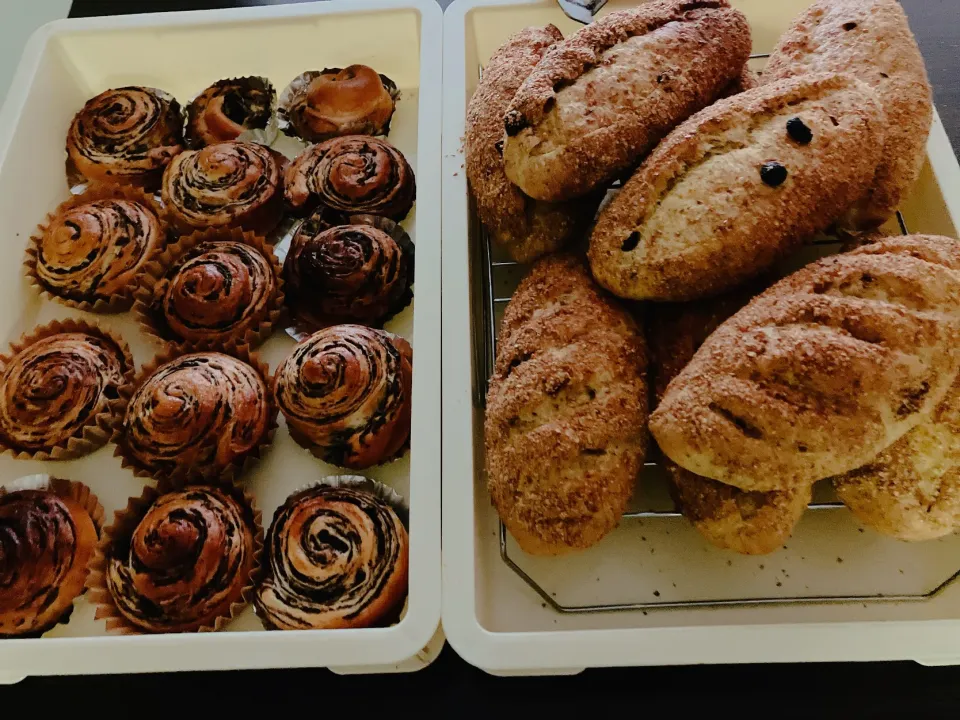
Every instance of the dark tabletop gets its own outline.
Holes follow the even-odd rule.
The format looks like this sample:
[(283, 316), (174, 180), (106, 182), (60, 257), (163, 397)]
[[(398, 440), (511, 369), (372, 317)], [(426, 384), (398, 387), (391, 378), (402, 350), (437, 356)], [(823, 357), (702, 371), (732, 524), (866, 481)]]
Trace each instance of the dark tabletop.
[[(168, 717), (194, 716), (208, 704), (225, 720), (266, 710), (275, 716), (298, 717), (303, 709), (321, 720), (331, 712), (366, 719), (378, 705), (400, 713), (411, 711), (425, 717), (457, 717), (466, 712), (541, 711), (549, 717), (593, 714), (644, 718), (658, 712), (685, 717), (724, 711), (734, 717), (765, 716), (774, 720), (792, 717), (880, 718), (957, 717), (960, 712), (960, 668), (925, 668), (913, 663), (834, 664), (692, 667), (590, 670), (571, 678), (494, 678), (465, 664), (448, 646), (432, 667), (407, 675), (339, 677), (325, 670), (261, 671), (63, 678), (29, 678), (18, 685), (0, 689), (0, 717), (19, 715), (29, 708), (53, 714), (57, 705), (76, 713), (78, 701), (91, 697), (105, 716), (136, 714), (160, 707)], [(935, 89), (938, 108), (955, 148), (960, 148), (960, 0), (902, 0), (924, 53)], [(74, 0), (71, 17), (254, 5), (258, 0)]]

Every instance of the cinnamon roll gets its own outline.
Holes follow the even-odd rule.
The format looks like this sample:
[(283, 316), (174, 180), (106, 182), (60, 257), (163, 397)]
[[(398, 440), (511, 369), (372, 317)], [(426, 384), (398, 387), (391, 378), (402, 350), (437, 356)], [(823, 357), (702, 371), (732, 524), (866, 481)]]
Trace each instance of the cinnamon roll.
[(234, 240), (206, 240), (186, 250), (169, 268), (152, 289), (151, 300), (141, 317), (148, 321), (150, 330), (156, 331), (163, 339), (196, 343), (221, 343), (249, 340), (279, 313), (280, 295), (278, 272), (279, 267), (269, 250), (256, 237), (239, 235)]
[(50, 490), (19, 490), (5, 493), (0, 487), (0, 637), (33, 636), (41, 634), (69, 616), (74, 599), (82, 593), (89, 571), (88, 566), (98, 542), (98, 532), (93, 516), (78, 500)]
[(272, 405), (262, 371), (233, 356), (216, 352), (198, 352), (178, 356), (152, 369), (140, 383), (130, 400), (123, 423), (118, 452), (136, 467), (153, 475), (197, 477), (227, 476), (264, 441), (272, 423), (271, 411)]
[(185, 632), (212, 627), (217, 619), (231, 615), (233, 605), (242, 601), (243, 590), (253, 584), (256, 527), (254, 511), (235, 488), (189, 486), (184, 489), (158, 496), (145, 511), (135, 526), (109, 528), (110, 541), (106, 556), (104, 579), (107, 591), (117, 610), (131, 625), (148, 632)]
[(57, 298), (88, 309), (122, 309), (129, 306), (146, 264), (162, 249), (166, 239), (165, 230), (153, 207), (145, 198), (123, 197), (123, 193), (104, 188), (102, 192), (91, 193), (89, 201), (64, 204), (28, 251), (27, 268), (42, 290)]
[(266, 625), (278, 629), (364, 628), (383, 624), (399, 611), (407, 592), (408, 568), (408, 536), (405, 528), (392, 508), (370, 493), (353, 489), (320, 485), (294, 494), (277, 510), (267, 536), (265, 551), (266, 577), (256, 593), (254, 603)]
[(356, 325), (338, 325), (320, 331), (298, 344), (279, 366), (274, 379), (275, 396), (293, 437), (326, 461), (344, 467), (362, 469), (391, 459), (403, 449), (409, 437), (411, 416), (412, 350), (405, 340), (393, 334)]
[(237, 227), (266, 234), (274, 229), (281, 219), (283, 207), (282, 173), (275, 152), (263, 145), (247, 142), (232, 141), (209, 145), (199, 150), (183, 152), (171, 162), (164, 174), (161, 190), (171, 223), (182, 231)]
[(164, 169), (183, 148), (182, 130), (183, 122), (180, 106), (173, 97), (163, 91), (148, 87), (128, 86), (105, 91), (88, 101), (74, 118), (69, 128), (66, 141), (68, 178), (72, 184), (81, 179), (136, 184), (152, 190), (158, 186)]
[(206, 89), (187, 106), (187, 120), (185, 137), (190, 147), (195, 148), (237, 139), (247, 130), (265, 130), (273, 118), (273, 110), (276, 94), (270, 82), (263, 77), (243, 77), (218, 81)]
[(11, 348), (13, 354), (0, 360), (0, 446), (18, 453), (28, 453), (40, 458), (66, 459), (90, 451), (106, 442), (120, 396), (120, 388), (128, 382), (133, 369), (129, 350), (112, 337), (92, 326), (76, 323), (62, 326), (66, 329), (75, 327), (76, 331), (56, 332), (62, 325), (52, 324), (36, 331), (34, 337)]
[(310, 142), (317, 142), (344, 135), (387, 135), (399, 93), (395, 82), (364, 65), (352, 65), (346, 68), (328, 68), (321, 72), (307, 71), (294, 79), (281, 95), (278, 111), (281, 128), (286, 134), (296, 136)]
[[(368, 216), (353, 216), (350, 224), (314, 231), (323, 224), (305, 221), (294, 235), (284, 263), (284, 275), (288, 290), (290, 306), (297, 317), (319, 326), (347, 322), (377, 326), (407, 305), (412, 297), (410, 289), (413, 279), (413, 246), (404, 232), (390, 220)], [(364, 218), (380, 224), (383, 229), (361, 222)], [(393, 226), (394, 236), (388, 233), (384, 223)]]
[(285, 177), (285, 195), (288, 207), (297, 214), (306, 215), (319, 206), (325, 206), (333, 210), (350, 213), (368, 213), (400, 221), (407, 215), (414, 202), (416, 190), (413, 170), (399, 150), (386, 141), (366, 136), (347, 136), (329, 140), (307, 148), (288, 166)]

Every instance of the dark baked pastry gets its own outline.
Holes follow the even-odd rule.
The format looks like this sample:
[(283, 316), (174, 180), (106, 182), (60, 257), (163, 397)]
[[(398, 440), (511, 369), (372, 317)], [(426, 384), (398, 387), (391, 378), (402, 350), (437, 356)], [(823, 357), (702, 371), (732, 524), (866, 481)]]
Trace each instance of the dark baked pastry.
[(85, 453), (105, 443), (108, 438), (121, 386), (128, 382), (133, 369), (128, 349), (118, 341), (94, 326), (74, 322), (70, 325), (51, 324), (34, 332), (34, 336), (12, 347), (10, 356), (0, 358), (0, 446), (15, 452), (64, 459)]
[(123, 423), (119, 452), (137, 466), (151, 473), (165, 475), (185, 475), (191, 477), (223, 476), (259, 446), (270, 428), (272, 407), (267, 386), (260, 370), (233, 356), (216, 352), (197, 352), (176, 357), (153, 370), (141, 381), (129, 403)]
[[(147, 262), (161, 250), (166, 240), (166, 232), (152, 205), (144, 199), (125, 198), (121, 189), (114, 197), (98, 197), (89, 201), (62, 206), (28, 251), (27, 265), (29, 271), (43, 290), (58, 298), (67, 300), (74, 304), (88, 304), (95, 308), (125, 309), (130, 304)], [(110, 195), (113, 191), (105, 188), (91, 195)]]
[(279, 267), (269, 250), (251, 236), (248, 243), (237, 240), (205, 240), (187, 250), (173, 264), (154, 287), (150, 304), (143, 309), (150, 326), (164, 339), (194, 343), (222, 343), (249, 339), (278, 313), (280, 304)]
[(106, 560), (105, 584), (112, 600), (123, 617), (138, 628), (150, 632), (185, 632), (213, 626), (217, 618), (230, 616), (233, 604), (242, 601), (242, 591), (253, 584), (252, 575), (256, 563), (254, 538), (256, 530), (253, 510), (237, 490), (217, 487), (191, 486), (157, 497), (130, 534), (109, 529), (110, 540)]
[(411, 423), (412, 350), (405, 340), (393, 334), (356, 325), (338, 325), (319, 331), (297, 345), (289, 356), (279, 365), (274, 380), (275, 396), (293, 437), (328, 462), (345, 467), (360, 469), (372, 466), (394, 457), (407, 443)]
[(272, 118), (276, 94), (270, 82), (264, 78), (252, 76), (218, 81), (206, 89), (187, 106), (187, 120), (185, 137), (190, 147), (195, 148), (236, 139), (247, 130), (264, 130)]
[(306, 215), (319, 206), (351, 214), (362, 213), (384, 216), (400, 222), (407, 214), (415, 201), (416, 188), (413, 170), (399, 150), (386, 141), (366, 136), (348, 136), (330, 140), (307, 148), (287, 168), (285, 178), (285, 196), (288, 207), (297, 214)]
[(237, 227), (267, 234), (280, 222), (283, 209), (282, 170), (275, 152), (265, 146), (256, 143), (232, 141), (210, 145), (200, 150), (183, 152), (172, 162), (164, 173), (161, 191), (171, 224), (182, 231)]
[(294, 236), (284, 263), (284, 277), (287, 284), (289, 304), (296, 316), (320, 326), (348, 322), (376, 326), (408, 304), (412, 296), (410, 288), (413, 281), (413, 245), (399, 227), (387, 219), (367, 216), (371, 222), (381, 221), (394, 226), (395, 236), (370, 224), (359, 224), (360, 217), (354, 216), (351, 223), (320, 230), (323, 224), (304, 221)]
[(296, 136), (310, 142), (317, 142), (344, 135), (387, 135), (399, 92), (394, 82), (365, 65), (352, 65), (346, 68), (328, 68), (321, 72), (308, 71), (294, 79), (281, 95), (278, 110), (281, 127), (286, 134)]
[(363, 628), (382, 624), (398, 611), (407, 593), (408, 567), (408, 535), (398, 516), (391, 507), (370, 493), (358, 490), (320, 485), (294, 494), (277, 510), (268, 533), (265, 549), (266, 576), (255, 596), (254, 602), (266, 625), (276, 629)]
[(129, 86), (105, 91), (87, 102), (71, 123), (66, 140), (68, 178), (72, 183), (81, 179), (127, 183), (154, 189), (159, 185), (163, 171), (173, 157), (183, 150), (183, 122), (179, 104), (169, 94), (153, 88)]
[(0, 637), (38, 635), (51, 628), (71, 611), (73, 601), (83, 590), (98, 539), (97, 528), (88, 510), (75, 499), (46, 490), (22, 490), (6, 493), (0, 487)]

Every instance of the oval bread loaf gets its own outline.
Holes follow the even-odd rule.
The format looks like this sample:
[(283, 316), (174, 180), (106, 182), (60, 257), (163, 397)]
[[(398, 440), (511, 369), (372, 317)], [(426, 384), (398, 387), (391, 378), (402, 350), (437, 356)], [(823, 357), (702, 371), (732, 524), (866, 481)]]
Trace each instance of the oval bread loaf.
[(842, 72), (851, 74), (874, 88), (887, 115), (887, 134), (878, 171), (868, 193), (843, 219), (845, 225), (867, 230), (882, 223), (893, 214), (915, 184), (921, 172), (933, 114), (932, 93), (922, 55), (909, 26), (906, 14), (897, 0), (819, 0), (795, 21), (772, 54), (763, 76), (766, 82), (813, 72)]
[(793, 488), (861, 467), (926, 419), (943, 400), (960, 368), (960, 241), (927, 235), (890, 239), (814, 263), (774, 285), (716, 330), (668, 387), (649, 427), (664, 454), (686, 470), (753, 492)]
[(960, 381), (958, 381), (930, 419), (909, 432), (866, 465), (834, 479), (834, 486), (840, 500), (866, 525), (881, 533), (906, 541), (931, 540), (957, 532), (960, 528)]
[(592, 546), (619, 523), (642, 467), (646, 445), (647, 389), (645, 377), (647, 357), (643, 336), (629, 314), (597, 288), (581, 260), (559, 254), (539, 261), (520, 285), (505, 312), (499, 338), (495, 370), (489, 387), (485, 424), (486, 459), (490, 494), (503, 522), (525, 552), (540, 555), (557, 555)]
[(829, 227), (865, 192), (879, 165), (883, 136), (884, 115), (870, 88), (848, 76), (811, 75), (763, 86), (719, 102), (682, 124), (653, 152), (600, 215), (590, 241), (589, 260), (596, 280), (620, 297), (643, 300), (689, 300), (716, 294), (755, 276), (812, 235)]
[[(673, 494), (683, 514), (707, 541), (720, 548), (751, 555), (764, 555), (778, 550), (790, 536), (811, 499), (811, 486), (807, 485), (770, 492), (748, 492), (695, 474), (678, 466), (667, 457), (662, 463), (674, 490)], [(755, 294), (754, 287), (730, 293), (710, 301), (660, 306), (653, 309), (650, 324), (649, 340), (655, 395), (659, 402), (669, 383), (690, 361), (699, 347), (719, 325), (740, 308)]]
[(504, 174), (502, 155), (503, 131), (503, 115), (517, 90), (548, 49), (564, 38), (554, 25), (527, 28), (513, 35), (496, 51), (487, 64), (467, 111), (465, 138), (466, 172), (481, 221), (497, 242), (506, 248), (515, 261), (526, 263), (562, 247), (574, 236), (584, 230), (593, 216), (599, 198), (561, 204), (541, 203), (526, 197)]
[(503, 119), (507, 135), (503, 154), (507, 176), (531, 198), (556, 202), (581, 196), (610, 181), (644, 156), (680, 122), (712, 102), (741, 72), (751, 50), (750, 30), (745, 17), (725, 0), (660, 0), (605, 16), (551, 48), (517, 92)]

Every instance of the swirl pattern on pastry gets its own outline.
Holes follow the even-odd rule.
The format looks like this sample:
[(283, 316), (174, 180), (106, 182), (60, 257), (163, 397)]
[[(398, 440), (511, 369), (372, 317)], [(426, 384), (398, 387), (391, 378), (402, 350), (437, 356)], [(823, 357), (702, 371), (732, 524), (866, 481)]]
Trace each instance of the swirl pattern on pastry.
[(278, 286), (273, 266), (257, 248), (238, 241), (206, 241), (190, 250), (174, 264), (154, 290), (154, 302), (166, 326), (175, 337), (191, 342), (241, 340), (246, 330), (255, 329), (265, 319), (275, 304)]
[(209, 145), (200, 150), (183, 152), (171, 162), (164, 174), (161, 192), (171, 220), (180, 230), (235, 227), (264, 232), (272, 230), (280, 220), (282, 209), (282, 181), (280, 165), (271, 149), (256, 143), (232, 141)]
[(321, 72), (308, 71), (294, 79), (282, 95), (279, 107), (281, 123), (286, 123), (285, 132), (311, 142), (320, 142), (337, 136), (352, 135), (387, 135), (399, 93), (395, 83), (385, 76), (377, 74), (372, 68), (364, 65), (352, 65), (346, 68), (328, 68)]
[(35, 453), (66, 445), (69, 438), (82, 436), (84, 428), (94, 423), (97, 415), (108, 410), (109, 403), (119, 397), (119, 390), (128, 369), (123, 351), (109, 338), (78, 332), (66, 332), (48, 336), (30, 344), (9, 360), (0, 379), (0, 444), (18, 451)]
[(337, 325), (317, 332), (296, 346), (291, 354), (280, 364), (274, 379), (274, 389), (278, 404), (295, 439), (308, 446), (328, 462), (349, 468), (362, 469), (390, 459), (403, 448), (409, 438), (411, 415), (412, 350), (405, 340), (389, 333), (356, 325)]
[(21, 490), (0, 495), (0, 637), (29, 635), (41, 633), (53, 626), (70, 611), (74, 599), (82, 592), (88, 572), (88, 566), (97, 544), (97, 529), (88, 512), (72, 499), (60, 497), (52, 492), (37, 490)]
[(152, 210), (138, 202), (122, 199), (103, 199), (70, 208), (56, 217), (43, 234), (37, 250), (36, 275), (43, 287), (54, 295), (80, 302), (106, 300), (118, 295), (130, 295), (134, 281), (141, 272), (145, 261), (165, 240), (160, 222)]
[(323, 142), (306, 149), (287, 168), (285, 178), (285, 195), (288, 206), (295, 212), (305, 215), (320, 205), (339, 211), (350, 213), (366, 213), (383, 216), (399, 221), (407, 215), (415, 201), (416, 188), (413, 170), (400, 151), (386, 141), (366, 136), (345, 136)]
[(345, 321), (376, 325), (405, 305), (410, 296), (409, 288), (413, 278), (410, 255), (387, 233), (370, 225), (355, 224), (338, 226), (312, 234), (309, 223), (303, 223), (293, 238), (284, 265), (285, 280), (288, 284), (291, 305), (297, 314), (323, 319), (333, 323)]
[(241, 360), (222, 353), (200, 352), (180, 356), (160, 366), (140, 384), (129, 403), (123, 425), (123, 448), (130, 459), (149, 471), (164, 473), (183, 473), (193, 476), (204, 476), (221, 472), (255, 448), (267, 432), (269, 421), (268, 389), (257, 370)]
[(134, 625), (149, 632), (185, 632), (212, 625), (217, 618), (229, 615), (232, 604), (241, 601), (243, 587), (250, 585), (255, 556), (253, 512), (223, 488), (191, 486), (183, 490), (162, 495), (155, 500), (128, 539), (116, 538), (107, 559), (105, 578), (107, 588), (119, 612)]
[(272, 117), (275, 92), (271, 84), (263, 77), (243, 77), (218, 81), (206, 89), (187, 106), (186, 141), (194, 148), (226, 141), (236, 140), (246, 130), (266, 128)]
[(406, 595), (408, 571), (408, 535), (394, 510), (372, 494), (347, 488), (318, 486), (293, 494), (276, 512), (268, 534), (265, 551), (267, 574), (255, 597), (255, 603), (267, 624), (278, 629), (368, 628), (389, 620), (391, 611), (397, 609)]
[(68, 171), (93, 180), (124, 182), (155, 188), (164, 169), (183, 148), (181, 111), (177, 102), (170, 95), (154, 88), (129, 86), (106, 91), (89, 100), (73, 119), (67, 135)]

